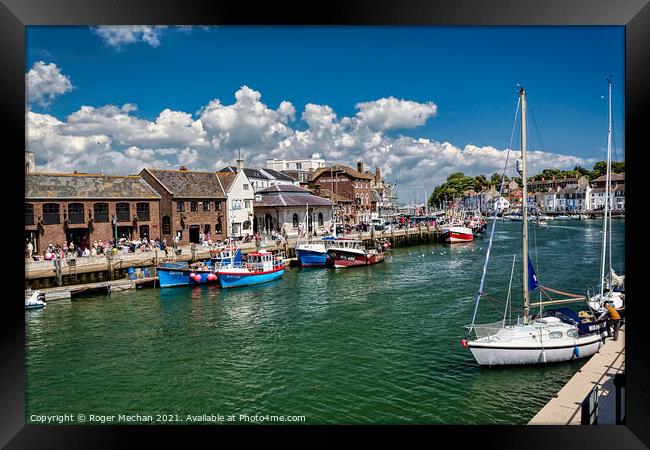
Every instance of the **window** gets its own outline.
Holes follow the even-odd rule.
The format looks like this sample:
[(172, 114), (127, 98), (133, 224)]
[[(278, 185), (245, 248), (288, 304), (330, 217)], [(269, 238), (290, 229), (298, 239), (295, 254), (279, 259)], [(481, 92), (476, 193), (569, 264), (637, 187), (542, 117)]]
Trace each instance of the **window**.
[(296, 165), (296, 169), (302, 169), (302, 164), (301, 162), (297, 162)]
[(94, 220), (98, 223), (102, 223), (109, 222), (109, 210), (108, 203), (94, 203)]
[(203, 211), (210, 211), (210, 202), (208, 201), (203, 201)]
[(222, 207), (222, 202), (220, 201), (215, 201), (215, 204), (216, 210), (221, 211)]
[(562, 332), (556, 331), (549, 333), (549, 337), (552, 339), (560, 339), (562, 336)]
[(247, 184), (243, 184), (243, 190), (249, 190), (249, 185)]
[(293, 215), (293, 227), (294, 229), (298, 228), (299, 221), (298, 216), (295, 212)]
[(218, 221), (216, 225), (215, 230), (217, 234), (221, 234), (222, 232), (222, 222), (221, 218), (218, 218)]
[(136, 214), (139, 220), (144, 221), (148, 221), (150, 220), (150, 216), (149, 203), (141, 202), (143, 203), (137, 203), (136, 208)]
[(34, 223), (34, 208), (33, 204), (27, 203), (25, 205), (25, 224), (28, 225), (33, 225)]
[(81, 203), (69, 203), (68, 206), (68, 218), (72, 224), (79, 224), (84, 223), (84, 205)]
[(183, 201), (178, 201), (177, 204), (177, 212), (184, 212), (185, 210), (185, 202)]
[(130, 221), (130, 204), (128, 203), (117, 203), (116, 205), (117, 219), (118, 222), (126, 222)]
[(165, 234), (171, 234), (171, 221), (169, 216), (165, 215), (162, 219), (162, 233)]
[(57, 224), (61, 223), (60, 220), (60, 205), (56, 203), (47, 203), (43, 205), (43, 222), (46, 224)]
[(239, 200), (233, 200), (232, 204), (232, 208), (233, 210), (237, 210), (241, 209), (241, 201)]
[(251, 207), (251, 200), (245, 200), (245, 208), (250, 209)]
[(323, 214), (322, 212), (318, 214), (318, 224), (319, 226), (323, 226), (324, 222), (323, 218)]
[(205, 224), (204, 227), (204, 234), (206, 234), (206, 235), (210, 233), (211, 232), (211, 228), (210, 224)]
[(198, 201), (191, 201), (190, 204), (190, 211), (192, 212), (194, 212), (198, 211)]

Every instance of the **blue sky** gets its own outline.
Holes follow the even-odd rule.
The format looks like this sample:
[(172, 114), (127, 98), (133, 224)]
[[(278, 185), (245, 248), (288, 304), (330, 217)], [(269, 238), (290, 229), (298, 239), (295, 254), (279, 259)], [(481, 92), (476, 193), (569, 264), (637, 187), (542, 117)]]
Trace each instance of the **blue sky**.
[[(133, 33), (126, 41), (118, 32), (110, 44), (107, 35), (88, 27), (27, 27), (26, 74), (39, 62), (55, 68), (73, 86), (49, 97), (49, 101), (29, 100), (28, 128), (47, 122), (50, 140), (36, 130), (32, 139), (38, 164), (52, 170), (68, 170), (77, 157), (56, 161), (57, 147), (89, 131), (70, 124), (67, 117), (85, 107), (136, 105), (119, 112), (102, 114), (102, 128), (93, 127), (93, 136), (106, 136), (101, 149), (124, 154), (128, 147), (133, 160), (151, 150), (139, 163), (175, 164), (182, 159), (170, 149), (185, 150), (185, 160), (198, 169), (228, 161), (237, 145), (252, 163), (262, 161), (275, 150), (274, 157), (304, 153), (314, 146), (332, 160), (350, 163), (362, 155), (369, 165), (374, 162), (406, 186), (412, 167), (407, 163), (417, 151), (433, 161), (421, 175), (432, 180), (431, 186), (453, 170), (453, 158), (438, 165), (440, 146), (414, 141), (425, 139), (432, 143), (451, 143), (465, 158), (457, 169), (468, 172), (492, 169), (500, 165), (496, 155), (492, 166), (485, 161), (475, 165), (467, 161), (466, 145), (504, 149), (508, 145), (516, 101), (516, 83), (525, 85), (534, 118), (529, 117), (529, 148), (548, 152), (542, 160), (559, 166), (605, 158), (607, 113), (607, 76), (613, 76), (614, 119), (618, 160), (624, 157), (624, 27), (271, 27), (165, 28)], [(121, 119), (155, 122), (164, 109), (189, 114), (194, 122), (201, 119), (200, 111), (216, 98), (223, 107), (235, 104), (235, 93), (245, 86), (260, 95), (250, 97), (267, 110), (254, 125), (223, 129), (224, 108), (214, 112), (213, 121), (201, 120), (205, 133), (200, 141), (178, 139), (138, 141), (110, 128), (111, 119), (120, 127)], [(327, 106), (336, 116), (318, 136), (314, 124), (327, 115), (321, 107), (311, 123), (303, 118), (307, 104)], [(365, 103), (373, 118), (380, 114), (384, 121), (361, 131), (365, 123), (346, 124), (343, 118), (359, 118), (358, 103)], [(271, 139), (268, 127), (274, 121), (287, 128)], [(282, 102), (290, 102), (295, 114), (277, 114)], [(391, 98), (398, 102), (379, 110), (376, 101)], [(261, 133), (259, 139), (235, 138), (237, 133)], [(412, 109), (426, 118), (405, 117)], [(77, 118), (84, 123), (98, 119), (94, 117)], [(385, 119), (392, 114), (400, 116), (396, 121)], [(575, 157), (555, 159), (554, 154)], [(369, 150), (374, 144), (384, 150)], [(300, 140), (299, 132), (310, 132)], [(53, 136), (63, 141), (53, 144)], [(97, 169), (89, 162), (87, 170)]]

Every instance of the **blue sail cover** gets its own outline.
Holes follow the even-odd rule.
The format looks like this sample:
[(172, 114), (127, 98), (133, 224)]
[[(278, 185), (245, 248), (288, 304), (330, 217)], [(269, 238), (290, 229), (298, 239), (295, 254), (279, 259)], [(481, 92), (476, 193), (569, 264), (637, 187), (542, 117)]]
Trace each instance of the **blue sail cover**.
[(528, 291), (532, 291), (539, 287), (539, 285), (538, 280), (531, 261), (529, 256), (528, 258)]

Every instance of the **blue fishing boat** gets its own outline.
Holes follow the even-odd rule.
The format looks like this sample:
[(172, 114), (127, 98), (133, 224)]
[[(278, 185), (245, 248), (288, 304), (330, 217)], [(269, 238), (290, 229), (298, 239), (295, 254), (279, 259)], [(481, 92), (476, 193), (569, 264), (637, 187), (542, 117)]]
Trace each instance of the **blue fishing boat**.
[(245, 263), (233, 263), (216, 270), (216, 274), (222, 288), (238, 287), (269, 282), (277, 279), (283, 276), (285, 268), (284, 259), (282, 254), (274, 254), (265, 250), (261, 250), (258, 252), (254, 252), (247, 255)]
[(217, 278), (210, 267), (202, 264), (195, 264), (191, 266), (186, 262), (163, 262), (157, 269), (159, 283), (161, 288), (181, 286), (187, 286), (212, 282), (216, 282)]
[(215, 249), (210, 250), (210, 265), (214, 271), (221, 267), (232, 264), (230, 263), (241, 264), (243, 261), (242, 253), (240, 249), (233, 245), (230, 245)]
[(305, 215), (303, 226), (300, 232), (299, 238), (296, 244), (295, 252), (300, 266), (303, 267), (325, 267), (328, 257), (326, 241), (327, 239), (334, 240), (334, 238), (324, 238), (321, 240), (310, 240), (308, 227), (309, 221), (309, 210), (307, 204), (307, 211)]

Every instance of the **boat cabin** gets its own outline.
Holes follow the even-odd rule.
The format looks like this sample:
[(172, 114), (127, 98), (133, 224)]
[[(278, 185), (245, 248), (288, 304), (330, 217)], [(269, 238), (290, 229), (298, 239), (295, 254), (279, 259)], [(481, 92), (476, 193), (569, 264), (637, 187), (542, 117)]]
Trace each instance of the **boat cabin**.
[(246, 265), (249, 270), (263, 272), (275, 270), (284, 265), (284, 261), (282, 255), (274, 255), (273, 253), (266, 251), (262, 251), (258, 252), (253, 252), (248, 254), (246, 258)]

